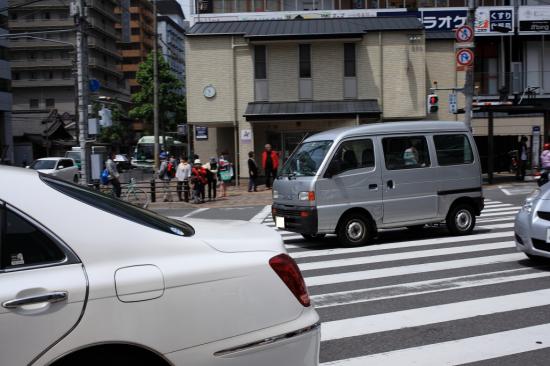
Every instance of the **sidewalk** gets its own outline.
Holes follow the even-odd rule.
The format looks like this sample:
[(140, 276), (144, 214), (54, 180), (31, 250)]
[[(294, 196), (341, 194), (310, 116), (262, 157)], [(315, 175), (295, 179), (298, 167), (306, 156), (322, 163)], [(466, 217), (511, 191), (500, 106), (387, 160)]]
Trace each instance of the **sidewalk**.
[[(216, 208), (227, 207), (250, 206), (262, 206), (271, 205), (272, 201), (272, 190), (265, 190), (265, 186), (258, 186), (258, 192), (248, 192), (247, 190), (248, 186), (242, 185), (240, 187), (234, 186), (227, 187), (227, 197), (222, 198), (218, 197), (214, 200), (210, 201), (206, 198), (205, 203), (197, 204), (182, 202), (177, 201), (177, 196), (176, 192), (173, 192), (173, 196), (174, 202), (163, 202), (161, 200), (154, 203), (150, 203), (148, 208), (153, 209), (157, 209), (161, 208), (165, 209), (188, 208)], [(220, 195), (220, 191), (218, 188), (218, 196)], [(162, 197), (159, 193), (156, 197)]]

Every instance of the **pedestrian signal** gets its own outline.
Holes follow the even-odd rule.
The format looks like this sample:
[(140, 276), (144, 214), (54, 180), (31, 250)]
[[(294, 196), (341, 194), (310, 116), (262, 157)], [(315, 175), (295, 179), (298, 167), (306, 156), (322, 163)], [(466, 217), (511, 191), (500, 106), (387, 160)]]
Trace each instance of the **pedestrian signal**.
[(439, 104), (439, 99), (438, 95), (434, 94), (429, 94), (427, 97), (427, 113), (434, 113), (438, 111), (439, 107), (438, 102)]

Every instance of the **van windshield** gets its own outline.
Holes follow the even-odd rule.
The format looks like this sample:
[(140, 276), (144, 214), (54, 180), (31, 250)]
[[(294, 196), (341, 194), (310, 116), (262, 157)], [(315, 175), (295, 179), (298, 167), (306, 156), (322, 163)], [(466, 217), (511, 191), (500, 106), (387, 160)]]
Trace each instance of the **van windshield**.
[(333, 142), (334, 141), (315, 141), (311, 142), (302, 143), (289, 158), (284, 165), (281, 172), (281, 175), (286, 176), (314, 176), (318, 170)]

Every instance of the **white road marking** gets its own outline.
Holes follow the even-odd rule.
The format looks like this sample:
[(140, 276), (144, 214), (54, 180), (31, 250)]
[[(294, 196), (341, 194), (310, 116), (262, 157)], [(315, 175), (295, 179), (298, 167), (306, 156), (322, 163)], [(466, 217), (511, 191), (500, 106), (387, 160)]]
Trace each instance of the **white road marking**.
[(481, 214), (493, 212), (498, 212), (514, 210), (514, 209), (518, 211), (521, 209), (521, 206), (512, 206), (512, 207), (494, 208), (488, 209), (484, 209)]
[(479, 299), (412, 309), (374, 315), (346, 319), (322, 323), (321, 328), (321, 341), (332, 340), (412, 327), (488, 315), (550, 304), (550, 289), (534, 291)]
[(293, 258), (302, 258), (341, 254), (358, 253), (376, 251), (390, 249), (407, 248), (428, 245), (438, 245), (452, 243), (464, 242), (481, 240), (499, 238), (513, 237), (513, 231), (507, 231), (505, 232), (488, 233), (453, 237), (447, 237), (409, 241), (388, 243), (354, 248), (343, 248), (320, 250), (313, 250), (297, 253)]
[(317, 262), (302, 263), (297, 264), (302, 271), (319, 269), (336, 268), (341, 268), (351, 266), (386, 262), (410, 259), (414, 259), (438, 256), (467, 253), (489, 250), (511, 248), (515, 247), (515, 241), (500, 242), (474, 245), (469, 245), (456, 247), (424, 250), (408, 252), (404, 252), (371, 256), (329, 260)]
[(203, 212), (207, 210), (209, 210), (209, 208), (198, 208), (183, 216), (183, 218), (187, 218), (195, 215), (201, 212)]
[(511, 204), (505, 203), (493, 202), (491, 203), (487, 203), (485, 204), (485, 208), (490, 208), (505, 207), (514, 206)]
[(373, 279), (387, 277), (429, 272), (443, 270), (455, 269), (467, 267), (494, 264), (498, 263), (515, 262), (526, 257), (521, 253), (505, 254), (447, 261), (429, 263), (385, 268), (381, 269), (350, 272), (319, 276), (305, 277), (306, 286), (316, 286)]
[(513, 221), (515, 220), (515, 216), (506, 216), (504, 217), (500, 217), (483, 219), (479, 219), (476, 221), (477, 223), (496, 222), (509, 221)]
[(512, 223), (497, 224), (491, 225), (487, 225), (477, 226), (477, 228), (482, 229), (492, 229), (490, 230), (496, 229), (500, 229), (511, 228), (515, 226), (514, 222), (510, 222)]
[(261, 211), (248, 221), (255, 223), (262, 223), (271, 212), (271, 205), (266, 205)]
[(520, 210), (519, 209), (515, 209), (517, 210), (502, 212), (498, 212), (482, 213), (480, 217), (481, 218), (491, 217), (503, 215), (509, 215), (518, 214), (516, 213)]
[(320, 366), (364, 366), (411, 365), (434, 366), (464, 364), (547, 348), (550, 343), (550, 323), (534, 326), (484, 335), (405, 349), (324, 363)]
[[(500, 284), (502, 283), (547, 277), (550, 277), (550, 272), (543, 271), (532, 273), (522, 273), (530, 270), (523, 268), (510, 270), (439, 279), (398, 284), (394, 285), (347, 291), (311, 296), (316, 308), (321, 308), (388, 299), (425, 294), (436, 292), (447, 291), (480, 286)], [(500, 276), (508, 273), (519, 273), (518, 275), (510, 276)]]

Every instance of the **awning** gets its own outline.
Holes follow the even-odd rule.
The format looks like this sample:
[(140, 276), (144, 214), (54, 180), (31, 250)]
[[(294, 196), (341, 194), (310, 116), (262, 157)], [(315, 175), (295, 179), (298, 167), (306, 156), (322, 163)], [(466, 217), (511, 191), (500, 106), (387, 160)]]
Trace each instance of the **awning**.
[(365, 99), (363, 100), (323, 101), (274, 102), (253, 102), (249, 103), (245, 112), (244, 117), (249, 121), (276, 120), (313, 119), (326, 118), (344, 118), (369, 117), (379, 117), (381, 113), (377, 100), (371, 99)]
[(363, 17), (359, 18), (332, 18), (310, 19), (272, 20), (238, 21), (204, 22), (196, 23), (185, 35), (189, 37), (200, 36), (240, 35), (251, 40), (290, 39), (341, 38), (361, 36), (370, 31), (395, 31), (424, 30), (421, 22), (415, 17)]

